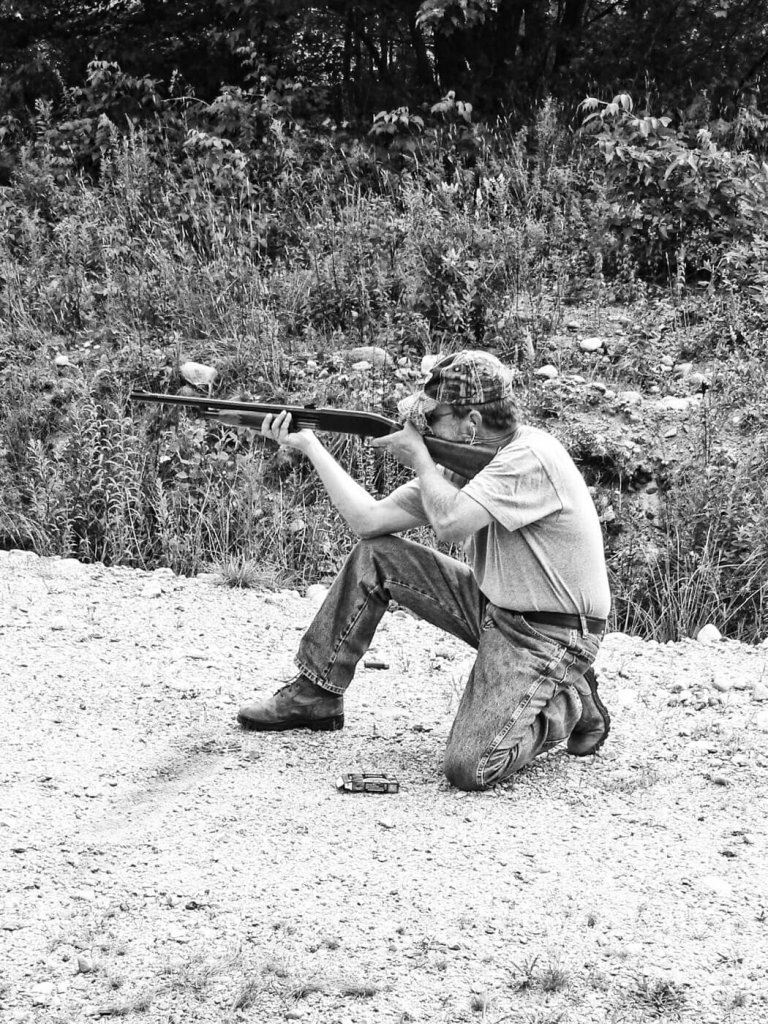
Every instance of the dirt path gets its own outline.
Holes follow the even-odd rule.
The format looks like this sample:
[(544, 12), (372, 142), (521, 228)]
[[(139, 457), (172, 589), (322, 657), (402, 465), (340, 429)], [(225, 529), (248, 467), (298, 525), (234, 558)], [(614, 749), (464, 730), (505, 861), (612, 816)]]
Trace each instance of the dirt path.
[[(361, 670), (347, 699), (347, 728), (336, 734), (244, 735), (232, 725), (237, 706), (262, 687), (290, 674), (296, 641), (313, 614), (312, 603), (291, 592), (277, 595), (225, 589), (206, 576), (193, 580), (0, 552), (0, 672), (2, 676), (0, 854), (2, 877), (0, 1015), (5, 1021), (66, 1024), (102, 1015), (154, 1023), (300, 1020), (325, 1024), (414, 1021), (621, 1024), (650, 1020), (764, 1022), (768, 1016), (768, 857), (766, 847), (768, 740), (767, 650), (729, 643), (658, 645), (615, 634), (607, 638), (598, 666), (615, 725), (602, 756), (578, 761), (559, 750), (497, 791), (467, 796), (448, 787), (440, 773), (442, 749), (471, 658), (468, 649), (399, 611), (385, 618), (374, 654), (389, 668)], [(343, 795), (333, 785), (340, 771), (376, 769), (397, 774), (403, 787), (397, 796)]]

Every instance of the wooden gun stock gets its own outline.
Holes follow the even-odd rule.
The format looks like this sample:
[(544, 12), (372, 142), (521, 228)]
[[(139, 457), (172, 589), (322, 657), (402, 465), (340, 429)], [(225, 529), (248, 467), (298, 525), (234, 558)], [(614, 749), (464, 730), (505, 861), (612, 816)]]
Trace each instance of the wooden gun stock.
[[(128, 396), (132, 402), (183, 406), (194, 410), (205, 418), (218, 420), (224, 424), (238, 428), (259, 429), (266, 416), (286, 410), (291, 414), (290, 430), (311, 429), (333, 433), (351, 434), (363, 437), (381, 437), (400, 431), (403, 425), (379, 414), (364, 411), (257, 403), (237, 400), (225, 400), (142, 392), (133, 392)], [(489, 463), (500, 448), (478, 444), (473, 445), (457, 443), (426, 435), (424, 442), (433, 459), (444, 468), (469, 480)]]

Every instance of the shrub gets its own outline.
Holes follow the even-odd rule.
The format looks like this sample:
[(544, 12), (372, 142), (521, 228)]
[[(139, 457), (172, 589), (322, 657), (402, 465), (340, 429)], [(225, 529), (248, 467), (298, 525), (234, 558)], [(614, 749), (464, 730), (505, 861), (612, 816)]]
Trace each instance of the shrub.
[(768, 173), (754, 154), (720, 147), (706, 126), (694, 131), (672, 127), (672, 118), (635, 113), (632, 99), (626, 94), (619, 94), (608, 104), (590, 96), (580, 104), (585, 116), (582, 130), (599, 152), (611, 202), (609, 221), (618, 241), (627, 244), (642, 266), (658, 273), (680, 259), (696, 270), (710, 268), (725, 245), (748, 240), (766, 228), (766, 201), (768, 197)]

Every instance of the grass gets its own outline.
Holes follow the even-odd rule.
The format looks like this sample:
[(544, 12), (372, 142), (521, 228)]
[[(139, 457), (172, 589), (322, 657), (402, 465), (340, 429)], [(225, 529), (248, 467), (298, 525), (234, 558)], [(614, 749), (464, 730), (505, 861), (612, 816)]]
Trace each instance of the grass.
[(247, 1010), (255, 1006), (258, 1002), (264, 990), (264, 982), (262, 978), (252, 977), (243, 981), (240, 985), (233, 1000), (231, 1008), (233, 1012)]
[(539, 955), (533, 955), (521, 963), (513, 965), (513, 971), (510, 981), (510, 986), (514, 992), (530, 992), (537, 991), (547, 994), (557, 993), (566, 990), (571, 982), (570, 972), (563, 967), (558, 960), (552, 959), (542, 962)]
[(684, 1007), (686, 1003), (686, 996), (680, 985), (667, 979), (644, 976), (638, 978), (630, 994), (631, 999), (642, 1009), (653, 1017), (660, 1017), (679, 1013)]
[(155, 999), (159, 992), (157, 987), (151, 986), (122, 1001), (104, 1005), (98, 1008), (98, 1017), (125, 1017), (135, 1014), (146, 1013), (152, 1006)]
[[(763, 583), (768, 571), (768, 513), (764, 490), (768, 412), (760, 337), (765, 323), (758, 289), (760, 245), (732, 252), (723, 289), (689, 290), (678, 263), (665, 289), (640, 281), (637, 262), (609, 229), (611, 201), (587, 157), (558, 125), (550, 105), (528, 133), (548, 140), (541, 160), (532, 157), (522, 136), (496, 136), (471, 180), (445, 181), (439, 156), (408, 178), (371, 166), (366, 156), (309, 176), (286, 148), (276, 182), (214, 164), (190, 148), (182, 166), (160, 160), (140, 136), (124, 141), (114, 131), (104, 145), (104, 176), (93, 183), (52, 165), (43, 145), (22, 158), (17, 182), (1, 200), (7, 228), (0, 239), (3, 405), (0, 415), (0, 545), (137, 567), (167, 566), (184, 575), (217, 568), (229, 586), (301, 586), (332, 577), (353, 540), (304, 463), (243, 433), (173, 412), (129, 407), (129, 389), (177, 390), (180, 364), (189, 358), (217, 368), (217, 396), (246, 391), (262, 399), (344, 405), (393, 412), (396, 399), (414, 388), (422, 354), (464, 346), (491, 348), (518, 367), (523, 405), (573, 449), (597, 493), (619, 511), (606, 531), (615, 600), (614, 626), (660, 640), (684, 637), (710, 619), (731, 636), (753, 640), (768, 628)], [(651, 424), (637, 424), (634, 438), (572, 422), (574, 389), (543, 386), (531, 372), (545, 361), (618, 389), (683, 388), (658, 368), (662, 354), (711, 366), (712, 386), (678, 465), (666, 466)], [(629, 322), (644, 327), (598, 360), (583, 356), (564, 330), (575, 294), (590, 330), (610, 333), (611, 293), (630, 303)], [(357, 440), (330, 440), (341, 463), (377, 495), (404, 479), (397, 467), (373, 457)], [(388, 352), (392, 366), (361, 373), (345, 363), (341, 350), (372, 342)], [(659, 480), (664, 516), (650, 527), (632, 497), (648, 472)]]
[(646, 766), (634, 766), (631, 771), (615, 775), (602, 774), (594, 777), (604, 791), (626, 795), (651, 789), (658, 784), (662, 776), (656, 769)]

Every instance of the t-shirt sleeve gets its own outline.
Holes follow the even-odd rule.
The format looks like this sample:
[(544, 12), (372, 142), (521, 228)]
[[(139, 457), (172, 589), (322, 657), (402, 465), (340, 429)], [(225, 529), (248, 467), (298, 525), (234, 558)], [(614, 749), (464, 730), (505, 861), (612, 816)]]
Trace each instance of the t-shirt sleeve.
[(539, 457), (528, 445), (503, 449), (493, 460), (464, 487), (463, 492), (487, 510), (501, 526), (512, 532), (563, 509), (563, 504), (549, 473)]
[(395, 503), (411, 515), (419, 519), (424, 523), (428, 523), (428, 518), (426, 515), (421, 498), (419, 479), (415, 478), (414, 479), (396, 488), (389, 496)]
[[(410, 514), (421, 519), (425, 525), (430, 521), (425, 513), (421, 496), (419, 479), (415, 477), (410, 481), (396, 489), (388, 496)], [(438, 470), (445, 479), (460, 489), (467, 483), (466, 478), (447, 470), (441, 466), (437, 466)]]

